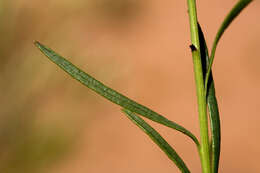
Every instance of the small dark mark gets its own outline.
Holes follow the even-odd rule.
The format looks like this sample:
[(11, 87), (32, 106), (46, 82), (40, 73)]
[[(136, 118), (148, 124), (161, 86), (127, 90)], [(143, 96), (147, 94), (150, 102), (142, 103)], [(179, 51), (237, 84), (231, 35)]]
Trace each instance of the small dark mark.
[(197, 50), (197, 48), (192, 44), (189, 46), (192, 52)]

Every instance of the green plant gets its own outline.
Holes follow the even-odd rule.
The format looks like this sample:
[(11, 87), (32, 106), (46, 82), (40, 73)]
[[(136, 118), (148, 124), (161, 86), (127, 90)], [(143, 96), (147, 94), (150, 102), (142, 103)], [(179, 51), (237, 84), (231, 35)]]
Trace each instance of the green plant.
[[(35, 45), (52, 61), (74, 78), (86, 86), (107, 99), (123, 108), (122, 110), (130, 120), (134, 122), (139, 127), (156, 143), (177, 166), (181, 172), (186, 173), (190, 172), (185, 163), (177, 153), (167, 142), (161, 135), (142, 119), (139, 115), (143, 116), (151, 120), (164, 125), (181, 132), (189, 137), (193, 140), (197, 147), (201, 161), (202, 169), (203, 173), (218, 173), (220, 150), (220, 120), (212, 73), (211, 69), (215, 55), (216, 48), (219, 41), (225, 30), (239, 13), (253, 0), (241, 0), (237, 3), (226, 17), (217, 33), (212, 47), (211, 54), (209, 55), (206, 42), (201, 28), (197, 19), (196, 4), (196, 0), (188, 0), (189, 19), (190, 23), (191, 41), (190, 49), (191, 49), (193, 59), (196, 87), (200, 129), (200, 141), (189, 131), (185, 128), (181, 126), (148, 108), (130, 99), (105, 85), (84, 72), (62, 57), (49, 48), (36, 41)], [(210, 135), (208, 132), (208, 114), (210, 121)]]

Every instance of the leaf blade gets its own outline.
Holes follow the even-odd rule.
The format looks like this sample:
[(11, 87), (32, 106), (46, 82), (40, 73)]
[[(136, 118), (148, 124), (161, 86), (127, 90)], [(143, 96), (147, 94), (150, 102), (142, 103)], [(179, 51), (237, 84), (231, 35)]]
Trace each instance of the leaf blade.
[(196, 137), (189, 131), (183, 127), (174, 122), (169, 120), (161, 115), (142, 105), (134, 101), (112, 89), (108, 87), (102, 83), (86, 73), (77, 67), (61, 56), (59, 55), (49, 48), (36, 41), (35, 43), (36, 47), (38, 47), (44, 55), (45, 55), (53, 62), (66, 72), (72, 77), (80, 82), (100, 95), (114, 103), (124, 108), (141, 115), (151, 120), (169, 127), (173, 129), (177, 130), (188, 136), (194, 141), (197, 146), (198, 147), (199, 147), (199, 143)]
[(241, 12), (247, 5), (253, 1), (254, 0), (240, 0), (231, 10), (225, 18), (218, 31), (215, 37), (212, 48), (209, 62), (209, 66), (206, 74), (205, 85), (206, 88), (208, 86), (208, 82), (210, 74), (210, 70), (211, 70), (215, 55), (216, 50), (218, 43), (224, 32), (231, 23)]
[[(220, 118), (217, 100), (215, 93), (214, 81), (213, 79), (212, 70), (210, 70), (209, 83), (208, 91), (206, 91), (208, 109), (209, 111), (210, 124), (211, 136), (212, 134), (211, 143), (211, 158), (212, 172), (214, 173), (218, 173), (219, 161), (220, 157), (221, 141), (221, 135)], [(201, 51), (202, 65), (203, 67), (204, 77), (205, 79), (207, 69), (209, 68), (209, 59), (208, 50), (204, 36), (204, 35), (201, 28), (199, 24), (198, 25), (200, 42), (201, 46), (200, 45)]]
[(162, 149), (160, 150), (163, 150), (168, 157), (168, 158), (172, 160), (181, 171), (183, 173), (190, 173), (190, 172), (186, 165), (179, 155), (177, 153), (168, 143), (160, 134), (147, 123), (140, 117), (136, 115), (132, 112), (126, 109), (121, 110), (124, 112), (127, 117), (143, 131)]

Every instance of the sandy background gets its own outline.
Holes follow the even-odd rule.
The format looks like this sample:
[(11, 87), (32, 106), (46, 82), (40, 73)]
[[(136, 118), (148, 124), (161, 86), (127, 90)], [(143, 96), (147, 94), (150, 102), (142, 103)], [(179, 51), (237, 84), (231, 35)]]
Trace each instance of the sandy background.
[[(190, 42), (187, 6), (185, 1), (169, 0), (160, 1), (154, 0), (62, 0), (58, 1), (22, 0), (0, 1), (0, 59), (0, 168), (1, 172), (10, 173), (19, 172), (24, 173), (37, 172), (60, 173), (101, 173), (105, 172), (122, 173), (137, 173), (178, 172), (177, 168), (151, 140), (122, 114), (119, 107), (107, 101), (72, 79), (43, 56), (33, 45), (33, 41), (37, 40), (52, 48), (104, 83), (182, 125), (199, 136), (195, 89), (192, 61), (189, 46)], [(259, 159), (260, 147), (259, 123), (260, 71), (259, 47), (260, 37), (260, 1), (254, 1), (232, 24), (226, 32), (218, 47), (213, 70), (222, 123), (222, 147), (220, 165), (220, 172), (253, 173), (260, 172)], [(210, 47), (218, 28), (225, 16), (236, 2), (235, 0), (220, 0), (210, 1), (202, 0), (197, 2), (199, 19)], [(192, 172), (200, 172), (200, 162), (195, 146), (188, 138), (179, 133), (149, 121), (172, 145), (183, 158)]]

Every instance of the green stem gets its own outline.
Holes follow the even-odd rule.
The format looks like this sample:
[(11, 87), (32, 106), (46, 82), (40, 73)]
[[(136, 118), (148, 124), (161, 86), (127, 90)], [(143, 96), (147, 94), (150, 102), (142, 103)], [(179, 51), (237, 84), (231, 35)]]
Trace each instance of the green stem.
[(191, 38), (192, 46), (191, 44), (192, 53), (194, 68), (196, 87), (198, 106), (199, 117), (200, 129), (200, 139), (201, 137), (200, 154), (201, 162), (203, 173), (211, 173), (210, 163), (209, 144), (208, 124), (207, 111), (206, 98), (204, 84), (202, 67), (200, 49), (199, 37), (197, 20), (196, 5), (196, 1), (194, 0), (187, 0), (188, 4), (189, 17), (190, 25)]

